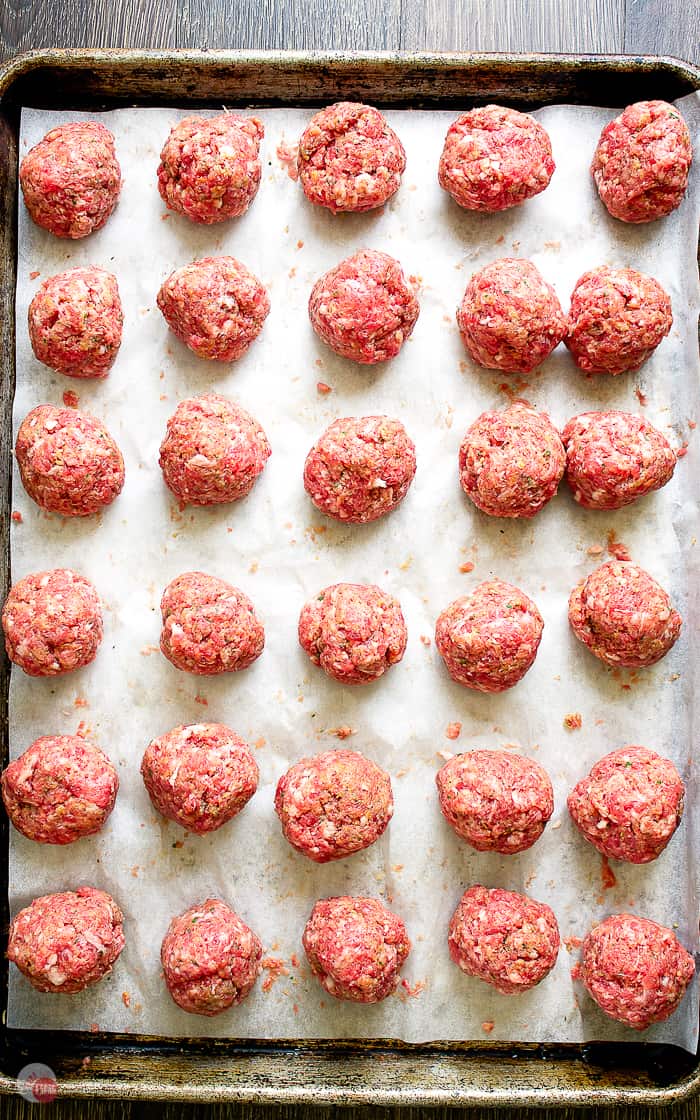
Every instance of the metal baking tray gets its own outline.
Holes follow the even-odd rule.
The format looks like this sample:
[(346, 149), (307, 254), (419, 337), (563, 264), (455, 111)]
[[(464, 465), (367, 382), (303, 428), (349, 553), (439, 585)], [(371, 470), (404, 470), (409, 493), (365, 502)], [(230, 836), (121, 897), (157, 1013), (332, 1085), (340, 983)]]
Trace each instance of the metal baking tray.
[[(16, 1074), (31, 1061), (49, 1065), (57, 1076), (59, 1096), (188, 1101), (249, 1101), (289, 1104), (309, 1102), (382, 1105), (537, 1106), (671, 1105), (700, 1092), (700, 1059), (674, 1047), (637, 1042), (555, 1046), (473, 1042), (411, 1046), (393, 1041), (237, 1041), (156, 1038), (147, 1036), (51, 1031), (49, 999), (45, 1031), (7, 1029), (8, 822), (0, 815), (0, 1094), (16, 1091)], [(92, 110), (137, 105), (190, 107), (268, 105), (321, 105), (340, 99), (363, 100), (378, 106), (460, 108), (494, 101), (528, 109), (555, 102), (618, 106), (649, 97), (671, 100), (700, 89), (700, 69), (672, 59), (620, 56), (429, 54), (389, 54), (48, 50), (22, 54), (0, 67), (0, 570), (0, 594), (4, 600), (9, 584), (9, 516), (11, 505), (12, 407), (15, 378), (15, 320), (18, 131), (21, 106)], [(0, 666), (0, 763), (7, 764), (9, 663), (2, 651)]]

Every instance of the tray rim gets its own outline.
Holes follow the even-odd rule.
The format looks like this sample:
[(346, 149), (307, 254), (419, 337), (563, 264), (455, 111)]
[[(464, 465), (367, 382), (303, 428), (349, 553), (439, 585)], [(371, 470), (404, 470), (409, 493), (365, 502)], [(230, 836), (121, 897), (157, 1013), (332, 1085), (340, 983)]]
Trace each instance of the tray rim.
[[(456, 1077), (469, 1071), (469, 1061), (481, 1050), (496, 1060), (499, 1052), (510, 1057), (508, 1044), (465, 1044), (464, 1049), (441, 1050), (440, 1046), (404, 1049), (400, 1045), (383, 1039), (363, 1048), (364, 1056), (385, 1054), (398, 1064), (412, 1061), (427, 1066), (464, 1063), (464, 1070), (454, 1070), (450, 1084), (440, 1088), (436, 1081), (408, 1085), (396, 1080), (391, 1086), (370, 1083), (341, 1084), (333, 1075), (352, 1053), (352, 1040), (337, 1047), (324, 1041), (280, 1044), (273, 1041), (245, 1052), (232, 1041), (229, 1055), (220, 1049), (235, 1080), (224, 1081), (221, 1068), (211, 1068), (206, 1080), (168, 1077), (165, 1070), (148, 1082), (132, 1073), (124, 1077), (94, 1075), (79, 1061), (69, 1077), (62, 1071), (58, 1097), (185, 1101), (302, 1104), (314, 1101), (337, 1104), (485, 1106), (491, 1108), (519, 1106), (593, 1106), (632, 1104), (660, 1107), (683, 1102), (700, 1093), (700, 1051), (692, 1070), (670, 1085), (589, 1086), (532, 1084), (510, 1084), (488, 1089)], [(633, 66), (642, 70), (660, 70), (682, 78), (700, 91), (700, 66), (672, 56), (586, 53), (582, 54), (548, 52), (322, 51), (223, 49), (42, 48), (16, 53), (0, 63), (0, 106), (17, 80), (37, 69), (54, 66), (78, 70), (107, 63), (117, 68), (143, 63), (184, 63), (203, 70), (224, 64), (247, 69), (263, 66), (272, 71), (289, 66), (351, 70), (370, 64), (398, 70), (405, 67), (478, 70), (502, 66), (519, 71), (545, 73), (555, 67), (569, 73), (585, 68), (610, 73)], [(104, 1036), (94, 1051), (109, 1054), (109, 1040), (145, 1059), (141, 1046), (127, 1036)], [(315, 1083), (304, 1077), (303, 1056), (327, 1057), (324, 1082), (319, 1072)], [(0, 1097), (17, 1093), (16, 1080), (0, 1069)], [(162, 1039), (162, 1049), (186, 1049), (188, 1040)], [(528, 1044), (519, 1048), (530, 1053), (531, 1063), (542, 1057), (537, 1046)], [(278, 1071), (290, 1080), (278, 1084), (272, 1066), (276, 1061), (287, 1068)], [(244, 1073), (235, 1068), (241, 1061), (254, 1070)], [(2, 1023), (0, 1035), (24, 1033), (11, 1031)]]

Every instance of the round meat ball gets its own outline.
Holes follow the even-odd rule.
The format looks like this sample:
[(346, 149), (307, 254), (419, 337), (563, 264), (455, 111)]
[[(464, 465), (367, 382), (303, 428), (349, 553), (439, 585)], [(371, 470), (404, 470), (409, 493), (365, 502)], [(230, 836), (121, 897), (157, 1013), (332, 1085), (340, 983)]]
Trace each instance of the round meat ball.
[(103, 635), (101, 606), (96, 590), (90, 581), (69, 569), (54, 569), (25, 576), (11, 587), (1, 614), (7, 656), (28, 675), (38, 677), (56, 676), (86, 666), (94, 660)]
[(367, 1004), (380, 1002), (396, 990), (400, 970), (411, 949), (404, 922), (375, 898), (346, 896), (324, 899), (316, 903), (304, 930), (302, 941), (312, 971), (327, 992), (338, 999)]
[(297, 851), (318, 863), (345, 858), (370, 846), (383, 834), (393, 814), (393, 799), (390, 777), (378, 765), (357, 752), (341, 749), (302, 759), (291, 767), (278, 781), (275, 797), (275, 810), (281, 822), (285, 838)]
[(448, 946), (451, 958), (463, 972), (486, 982), (503, 994), (519, 993), (533, 988), (545, 978), (555, 965), (560, 947), (560, 935), (555, 915), (547, 905), (515, 892), (476, 885), (465, 892), (451, 919), (448, 935)]
[(572, 971), (575, 978), (581, 979), (589, 994), (607, 1016), (636, 1030), (644, 1030), (654, 1023), (664, 1021), (677, 1009), (693, 976), (695, 968), (693, 959), (670, 930), (649, 919), (624, 913), (612, 915), (591, 929), (583, 943), (581, 964)]
[(265, 639), (263, 625), (257, 617), (251, 600), (239, 589), (221, 579), (199, 572), (189, 572), (179, 576), (166, 587), (161, 600), (162, 626), (160, 648), (167, 659), (178, 669), (198, 675), (214, 675), (219, 673), (240, 671), (250, 666), (262, 653)]
[(590, 373), (615, 375), (640, 368), (671, 329), (673, 320), (670, 297), (656, 280), (632, 269), (618, 269), (602, 266), (582, 275), (573, 290), (565, 342), (579, 368)]
[(542, 277), (534, 265), (528, 260), (504, 258), (487, 265), (470, 278), (462, 302), (457, 311), (457, 321), (465, 347), (474, 361), (484, 367), (510, 373), (529, 374), (542, 363), (566, 335), (566, 319), (554, 290)]
[(394, 358), (412, 332), (419, 314), (419, 305), (413, 290), (406, 281), (401, 265), (388, 254), (374, 250), (361, 250), (332, 269), (315, 283), (309, 302), (309, 316), (314, 330), (333, 351), (342, 357), (364, 364), (374, 364)]
[(248, 268), (233, 257), (209, 257), (198, 260), (175, 271), (163, 282), (157, 297), (157, 304), (171, 330), (191, 350), (201, 358), (227, 362), (239, 359), (259, 335), (270, 309), (270, 300), (266, 289)]
[(119, 785), (117, 773), (107, 756), (98, 748), (79, 736), (42, 736), (5, 768), (0, 778), (3, 800), (8, 816), (17, 830), (30, 839), (39, 843), (64, 845), (97, 833), (102, 829), (114, 806)]
[(520, 590), (502, 580), (494, 579), (481, 583), (469, 594), (457, 598), (440, 615), (436, 624), (435, 637), (438, 650), (452, 679), (465, 686), (481, 692), (499, 693), (516, 685), (532, 666), (538, 650), (544, 625), (539, 611), (533, 601)]
[(438, 180), (441, 187), (450, 193), (457, 203), (468, 210), (493, 212), (501, 211), (520, 204), (543, 191), (547, 187), (555, 169), (550, 138), (547, 132), (532, 116), (499, 105), (486, 105), (463, 114), (449, 126), (439, 165)]
[(236, 816), (256, 792), (259, 775), (258, 766), (247, 744), (224, 724), (200, 724), (179, 727), (150, 742), (142, 759), (141, 772), (147, 791), (155, 808), (160, 814), (196, 834), (203, 834), (216, 830)]
[(256, 195), (261, 177), (259, 153), (260, 142), (265, 133), (261, 120), (236, 113), (226, 112), (208, 120), (197, 116), (186, 117), (173, 127), (161, 152), (157, 175), (159, 192), (168, 209), (178, 212), (197, 224), (214, 224), (244, 214)]
[(682, 624), (681, 616), (672, 606), (668, 594), (646, 571), (632, 563), (614, 560), (603, 564), (578, 585), (571, 593), (569, 601), (569, 621), (576, 637), (597, 657), (609, 666), (636, 669), (653, 665), (668, 653), (679, 637)]
[(121, 492), (124, 482), (124, 462), (121, 452), (101, 421), (90, 414), (76, 409), (43, 405), (35, 408), (26, 416), (19, 428), (15, 448), (15, 453), (23, 486), (34, 502), (45, 510), (68, 517), (82, 517), (94, 514), (111, 504)]
[(382, 206), (398, 189), (406, 163), (405, 152), (400, 140), (377, 109), (360, 103), (340, 102), (327, 107), (316, 114), (302, 134), (299, 143), (297, 164), (300, 182), (308, 200), (335, 213), (346, 211), (361, 212)]
[(123, 915), (112, 897), (102, 890), (84, 885), (75, 891), (60, 892), (36, 898), (16, 915), (9, 929), (7, 956), (27, 978), (34, 988), (41, 992), (62, 993), (77, 993), (108, 976), (124, 947)]
[(40, 142), (29, 151), (20, 163), (19, 178), (27, 210), (36, 224), (61, 238), (79, 239), (89, 235), (104, 225), (116, 206), (121, 188), (121, 172), (115, 153), (114, 136), (103, 124), (93, 121), (81, 121), (63, 124), (49, 131)]
[(314, 664), (319, 665), (330, 677), (343, 684), (364, 684), (378, 679), (390, 666), (399, 662), (404, 655), (407, 639), (406, 626), (399, 602), (375, 585), (340, 583), (325, 588), (304, 606), (301, 612), (298, 629), (299, 642)]
[(304, 466), (304, 486), (315, 506), (329, 517), (351, 523), (364, 523), (373, 521), (396, 508), (406, 495), (416, 471), (415, 447), (401, 422), (384, 416), (342, 417), (330, 425), (309, 452)]
[(531, 517), (538, 513), (556, 493), (566, 465), (566, 458), (561, 438), (548, 416), (522, 403), (516, 403), (504, 410), (485, 412), (467, 430), (460, 447), (459, 458), (460, 483), (466, 494), (481, 511), (491, 516), (512, 518)]
[(553, 812), (554, 805), (552, 784), (545, 770), (535, 761), (505, 750), (475, 750), (450, 758), (437, 773), (436, 780), (441, 811), (453, 830), (477, 851), (494, 851), (504, 854), (514, 854), (528, 849), (538, 840)]
[(159, 461), (166, 484), (181, 503), (202, 506), (237, 501), (249, 493), (271, 454), (271, 448), (262, 427), (246, 410), (221, 396), (211, 394), (181, 401), (167, 425), (166, 434), (161, 444)]
[(606, 125), (602, 131), (590, 168), (600, 197), (611, 216), (626, 222), (637, 223), (649, 222), (665, 216), (678, 207), (685, 194), (692, 157), (692, 146), (688, 128), (682, 116), (674, 106), (663, 101), (641, 101), (627, 107), (621, 115)]
[(594, 412), (576, 415), (565, 426), (562, 437), (566, 452), (566, 478), (576, 501), (585, 508), (600, 510), (616, 510), (628, 505), (647, 494), (664, 486), (672, 478), (676, 464), (676, 455), (664, 435), (643, 417), (621, 411)]
[(568, 796), (567, 805), (574, 823), (584, 836), (605, 856), (636, 864), (647, 863), (657, 858), (666, 847), (681, 821), (684, 801), (684, 785), (673, 763), (645, 747), (629, 746), (612, 752), (598, 761), (587, 776), (578, 783)]
[(162, 943), (161, 958), (166, 986), (175, 1003), (188, 1013), (214, 1016), (242, 1002), (252, 989), (261, 970), (262, 944), (257, 936), (228, 905), (218, 899), (208, 898), (203, 903), (194, 906), (172, 920)]
[(115, 360), (122, 341), (123, 313), (116, 277), (112, 273), (96, 267), (70, 269), (49, 278), (38, 288), (28, 308), (28, 326), (31, 345), (36, 358), (46, 366), (64, 375), (76, 378), (102, 378), (107, 375)]

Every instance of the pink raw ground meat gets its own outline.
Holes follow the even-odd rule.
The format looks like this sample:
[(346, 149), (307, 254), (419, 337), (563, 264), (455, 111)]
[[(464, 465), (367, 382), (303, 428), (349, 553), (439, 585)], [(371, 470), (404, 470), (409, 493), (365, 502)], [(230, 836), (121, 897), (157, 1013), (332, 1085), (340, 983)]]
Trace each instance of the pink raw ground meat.
[(83, 667), (94, 660), (103, 635), (101, 606), (96, 590), (88, 580), (69, 569), (55, 569), (29, 575), (15, 583), (10, 590), (2, 612), (2, 623), (8, 657), (29, 675), (41, 677), (58, 675)]
[(585, 508), (601, 510), (613, 510), (625, 507), (641, 497), (666, 485), (673, 475), (676, 464), (676, 455), (664, 435), (643, 417), (620, 411), (586, 412), (572, 418), (565, 427), (562, 436), (567, 458), (566, 479), (577, 502)]
[(394, 991), (398, 982), (400, 970), (410, 951), (410, 944), (403, 921), (374, 898), (344, 896), (320, 900), (315, 905), (303, 933), (303, 945), (312, 971), (326, 991), (336, 998), (361, 1003), (375, 1003), (384, 999)]
[(336, 213), (343, 211), (362, 212), (381, 206), (397, 191), (406, 162), (405, 152), (400, 140), (377, 109), (359, 103), (341, 102), (324, 108), (314, 116), (300, 138), (297, 163), (300, 181), (306, 197), (312, 202)]
[(242, 591), (223, 580), (200, 572), (189, 572), (179, 576), (166, 587), (161, 600), (162, 626), (160, 647), (165, 657), (179, 670), (201, 675), (211, 675), (242, 670), (250, 666), (261, 655), (264, 645), (264, 628), (256, 615), (252, 602)]
[(305, 605), (300, 616), (298, 629), (299, 643), (314, 663), (322, 667), (329, 676), (343, 684), (362, 684), (378, 679), (389, 667), (402, 659), (407, 641), (406, 625), (398, 601), (376, 586), (344, 583), (328, 586)]
[(31, 344), (36, 358), (51, 369), (73, 378), (101, 378), (107, 375), (116, 358), (122, 339), (123, 314), (116, 276), (100, 268), (72, 268), (49, 278), (38, 288), (28, 308), (28, 326)]

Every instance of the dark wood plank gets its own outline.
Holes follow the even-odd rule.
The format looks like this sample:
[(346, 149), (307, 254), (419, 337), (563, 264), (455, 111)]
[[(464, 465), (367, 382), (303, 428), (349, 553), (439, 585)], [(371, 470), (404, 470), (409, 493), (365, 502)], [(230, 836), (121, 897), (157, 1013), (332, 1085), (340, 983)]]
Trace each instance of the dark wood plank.
[[(400, 48), (401, 0), (349, 0), (345, 3), (338, 0), (243, 0), (232, 6), (218, 5), (210, 0), (181, 0), (178, 33), (178, 45), (212, 48), (294, 49), (393, 50)], [(421, 0), (408, 0), (412, 4)]]
[(628, 53), (650, 53), (675, 57), (694, 62), (700, 62), (700, 4), (695, 0), (690, 0), (686, 3), (670, 3), (666, 0), (626, 0), (625, 49)]

